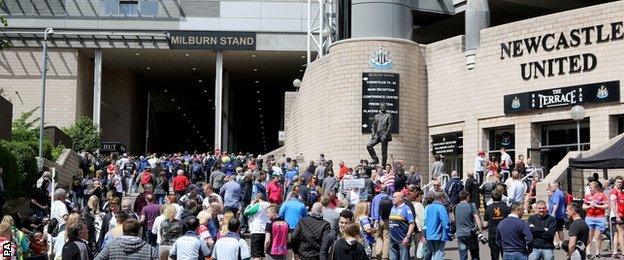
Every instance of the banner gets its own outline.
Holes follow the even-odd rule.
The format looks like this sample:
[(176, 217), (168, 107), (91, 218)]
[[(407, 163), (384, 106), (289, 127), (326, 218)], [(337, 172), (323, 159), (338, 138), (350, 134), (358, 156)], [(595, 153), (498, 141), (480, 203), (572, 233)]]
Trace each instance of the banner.
[(620, 101), (620, 81), (609, 81), (607, 82), (593, 83), (553, 89), (513, 94), (504, 96), (504, 113), (506, 114), (566, 106), (572, 106), (582, 104), (591, 104), (612, 102), (616, 102)]
[(197, 31), (169, 31), (169, 49), (196, 49), (219, 50), (256, 50), (256, 32), (219, 32)]
[(342, 180), (342, 189), (345, 190), (352, 188), (354, 188), (363, 189), (365, 186), (365, 180), (363, 179), (350, 179), (346, 180)]

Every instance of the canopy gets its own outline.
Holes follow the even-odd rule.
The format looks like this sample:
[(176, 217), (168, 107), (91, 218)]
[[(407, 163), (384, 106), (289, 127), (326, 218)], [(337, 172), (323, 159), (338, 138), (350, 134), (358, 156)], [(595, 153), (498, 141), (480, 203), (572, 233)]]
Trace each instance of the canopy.
[(607, 147), (603, 150), (597, 153), (587, 157), (583, 158), (569, 158), (569, 168), (594, 169), (609, 169), (624, 168), (624, 138), (619, 138), (619, 139)]

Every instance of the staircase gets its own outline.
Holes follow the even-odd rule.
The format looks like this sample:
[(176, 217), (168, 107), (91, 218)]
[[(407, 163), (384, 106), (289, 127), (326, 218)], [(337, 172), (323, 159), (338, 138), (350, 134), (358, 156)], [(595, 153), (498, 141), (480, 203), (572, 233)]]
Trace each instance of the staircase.
[[(589, 157), (604, 150), (620, 140), (620, 139), (624, 138), (624, 134), (620, 134), (603, 144), (595, 147), (587, 151), (578, 152), (578, 151), (569, 152), (557, 165), (550, 169), (549, 173), (541, 182), (537, 183), (536, 194), (536, 200), (547, 200), (547, 188), (549, 183), (556, 182), (560, 182), (564, 191), (568, 191), (566, 178), (570, 158)], [(583, 171), (579, 170), (579, 171), (572, 172), (572, 195), (576, 198), (582, 198), (583, 196), (584, 176)]]

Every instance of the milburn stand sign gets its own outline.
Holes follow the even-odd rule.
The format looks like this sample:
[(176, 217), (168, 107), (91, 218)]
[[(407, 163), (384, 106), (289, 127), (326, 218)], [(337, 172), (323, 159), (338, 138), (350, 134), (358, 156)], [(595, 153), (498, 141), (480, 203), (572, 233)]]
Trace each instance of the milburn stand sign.
[(256, 50), (256, 33), (252, 32), (219, 32), (197, 31), (169, 31), (169, 47), (172, 49), (198, 49), (221, 50)]
[(504, 96), (504, 113), (507, 114), (550, 108), (566, 106), (571, 106), (581, 104), (591, 104), (612, 102), (616, 102), (620, 101), (620, 81), (609, 81), (607, 82), (594, 83), (560, 88), (537, 91), (520, 93)]
[(379, 107), (381, 103), (386, 103), (387, 112), (392, 115), (393, 122), (392, 133), (399, 133), (399, 74), (393, 73), (370, 73), (362, 73), (362, 126), (361, 124), (362, 133), (371, 133), (372, 122), (375, 115), (379, 113)]

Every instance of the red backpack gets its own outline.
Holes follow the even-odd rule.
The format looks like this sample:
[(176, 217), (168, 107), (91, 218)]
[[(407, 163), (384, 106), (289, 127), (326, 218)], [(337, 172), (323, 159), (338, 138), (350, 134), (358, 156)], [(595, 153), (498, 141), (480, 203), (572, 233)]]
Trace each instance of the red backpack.
[(140, 184), (143, 185), (147, 184), (151, 182), (151, 174), (148, 172), (144, 172), (141, 177)]

